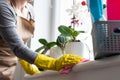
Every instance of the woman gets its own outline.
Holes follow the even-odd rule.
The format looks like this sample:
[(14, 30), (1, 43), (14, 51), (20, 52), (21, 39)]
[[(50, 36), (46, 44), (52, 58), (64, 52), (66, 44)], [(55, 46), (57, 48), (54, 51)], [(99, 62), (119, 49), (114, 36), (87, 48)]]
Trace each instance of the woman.
[[(28, 63), (34, 64), (39, 68), (52, 70), (56, 70), (58, 71), (64, 67), (70, 65), (74, 65), (79, 62), (82, 58), (77, 56), (71, 55), (70, 54), (64, 55), (60, 58), (56, 60), (57, 59), (51, 58), (49, 57), (44, 55), (38, 54), (29, 49), (25, 44), (32, 37), (34, 29), (34, 15), (32, 7), (28, 2), (33, 1), (31, 0), (0, 0), (0, 80), (13, 80), (14, 69), (16, 65), (17, 60), (16, 56), (21, 59), (21, 64), (24, 63), (24, 61)], [(23, 65), (23, 67), (25, 67), (24, 64)], [(23, 68), (25, 69), (27, 68)], [(24, 70), (26, 71), (28, 70)]]
[[(1, 10), (0, 14), (1, 12), (0, 21), (1, 19), (0, 24), (0, 33), (1, 31), (0, 36), (1, 34), (0, 39), (0, 63), (1, 61), (0, 66), (0, 80), (10, 78), (12, 80), (13, 75), (15, 66), (16, 66), (17, 59), (16, 57), (11, 50), (8, 45), (9, 44), (13, 50), (15, 49), (13, 48), (18, 46), (14, 46), (16, 45), (19, 45), (18, 48), (21, 44), (22, 47), (22, 45), (24, 46), (23, 42), (22, 41), (18, 36), (17, 38), (18, 34), (14, 31), (16, 30), (15, 27), (18, 26), (17, 29), (19, 33), (24, 41), (25, 44), (29, 38), (33, 35), (31, 34), (30, 33), (26, 35), (25, 32), (21, 32), (26, 30), (21, 29), (22, 27), (22, 25), (20, 24), (22, 20), (19, 19), (21, 19), (25, 20), (26, 19), (29, 21), (33, 21), (34, 24), (34, 20), (31, 19), (34, 19), (34, 15), (33, 10), (31, 5), (27, 3), (31, 0), (5, 0), (7, 1), (3, 0), (0, 0), (0, 6), (1, 4), (0, 8)], [(31, 33), (33, 33), (34, 27), (32, 26), (30, 26), (32, 30)], [(34, 56), (33, 57), (36, 57), (36, 54), (35, 53), (30, 51)], [(9, 27), (13, 28), (12, 30), (8, 29), (2, 29), (4, 28), (8, 28), (6, 27), (10, 28)], [(20, 53), (18, 52), (20, 51), (21, 54), (21, 51), (19, 50), (17, 50), (17, 52), (13, 51), (16, 53)], [(3, 39), (3, 38), (7, 41), (7, 44)], [(32, 59), (32, 54), (31, 56), (30, 54), (31, 58), (29, 59)], [(15, 45), (12, 44), (13, 43), (13, 41)], [(28, 33), (27, 30), (26, 33)], [(8, 32), (8, 34), (5, 33)], [(12, 35), (7, 35), (10, 34)], [(25, 48), (27, 49), (26, 46)], [(25, 23), (24, 21), (23, 23)], [(28, 24), (27, 26), (29, 26)], [(3, 37), (2, 39), (2, 35)], [(13, 37), (15, 38), (12, 38)], [(16, 44), (17, 43), (19, 44)]]

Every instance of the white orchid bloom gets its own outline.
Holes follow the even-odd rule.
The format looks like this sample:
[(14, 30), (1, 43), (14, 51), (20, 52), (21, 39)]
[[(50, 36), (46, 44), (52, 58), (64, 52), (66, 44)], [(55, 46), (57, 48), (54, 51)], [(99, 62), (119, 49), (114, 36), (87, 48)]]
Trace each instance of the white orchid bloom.
[(68, 15), (74, 15), (76, 17), (74, 18), (79, 18), (80, 16), (86, 14), (84, 13), (88, 12), (87, 6), (84, 6), (80, 3), (82, 2), (80, 2), (76, 4), (72, 4), (74, 5), (69, 9), (65, 10), (70, 14)]

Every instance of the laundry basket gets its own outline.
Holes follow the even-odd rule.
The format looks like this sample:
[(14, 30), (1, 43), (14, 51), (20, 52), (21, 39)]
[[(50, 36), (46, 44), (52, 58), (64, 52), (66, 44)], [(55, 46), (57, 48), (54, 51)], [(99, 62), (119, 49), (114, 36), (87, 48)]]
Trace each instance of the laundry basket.
[(120, 54), (120, 21), (97, 21), (99, 22), (95, 22), (93, 25), (92, 33), (93, 43), (94, 58), (97, 59), (103, 58), (106, 57)]

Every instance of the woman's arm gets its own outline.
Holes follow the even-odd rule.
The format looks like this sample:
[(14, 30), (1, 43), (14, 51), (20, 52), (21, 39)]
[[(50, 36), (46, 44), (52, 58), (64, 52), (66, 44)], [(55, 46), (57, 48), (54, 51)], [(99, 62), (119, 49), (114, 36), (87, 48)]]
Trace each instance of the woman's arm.
[(8, 5), (5, 1), (1, 1), (0, 4), (0, 35), (8, 44), (11, 48), (15, 54), (16, 56), (29, 62), (30, 63), (34, 63), (34, 61), (37, 55), (37, 53), (36, 53), (31, 50), (25, 45), (24, 44), (21, 37), (18, 35), (16, 23), (16, 16), (12, 7)]

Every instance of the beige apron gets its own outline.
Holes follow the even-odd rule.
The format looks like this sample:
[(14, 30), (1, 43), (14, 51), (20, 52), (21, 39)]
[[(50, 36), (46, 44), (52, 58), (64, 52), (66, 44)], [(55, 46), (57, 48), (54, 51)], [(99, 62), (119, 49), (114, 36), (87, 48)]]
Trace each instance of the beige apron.
[[(0, 80), (13, 80), (13, 76), (15, 68), (17, 62), (17, 58), (14, 54), (9, 47), (1, 37), (0, 38)], [(30, 20), (24, 19), (26, 18), (18, 17), (17, 20), (18, 18), (17, 23), (17, 28), (20, 35), (25, 43), (33, 36), (34, 28), (34, 20), (31, 19), (31, 15), (30, 17)]]

